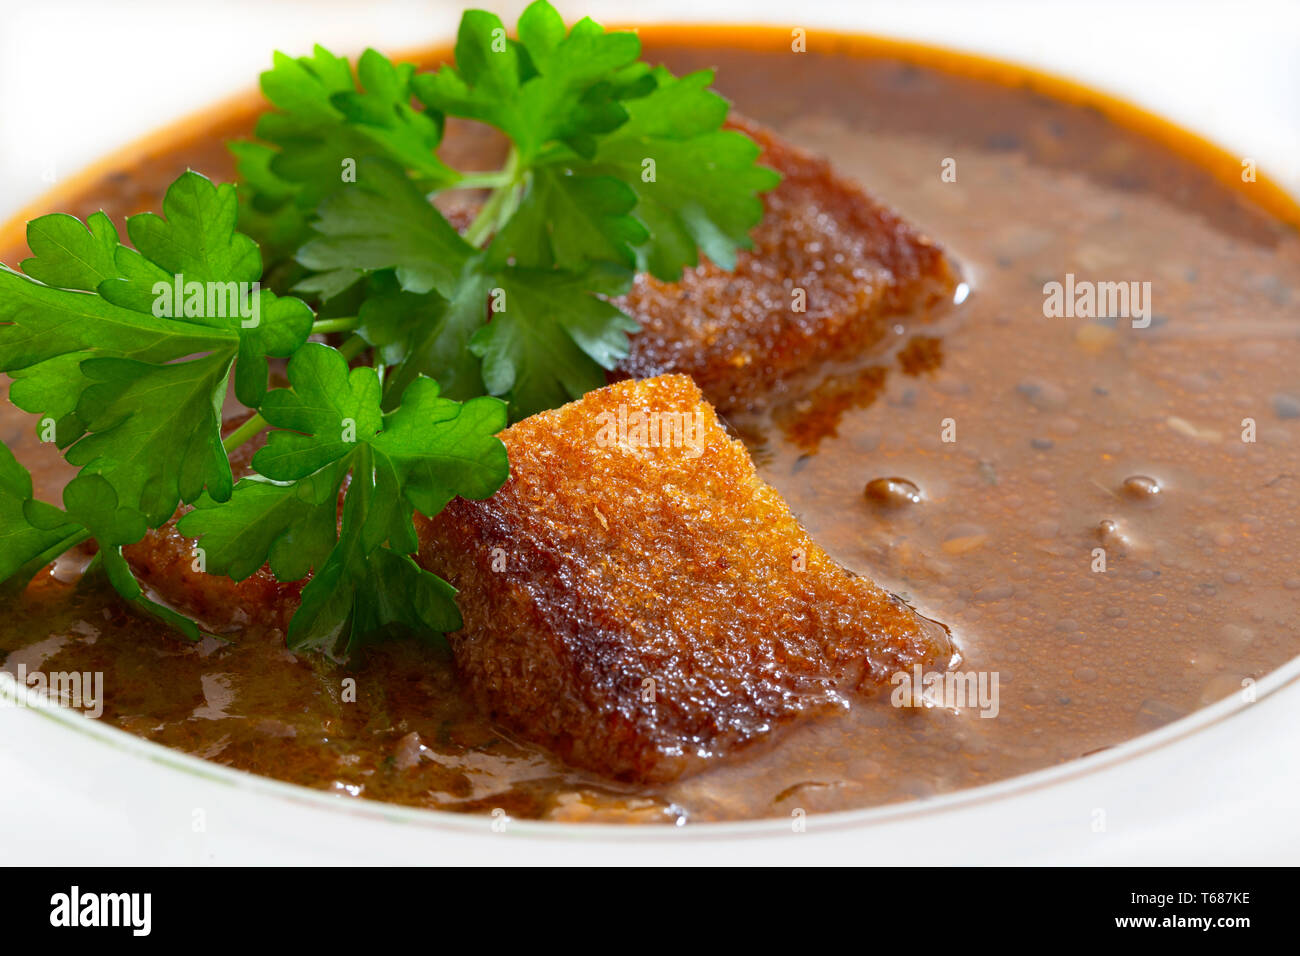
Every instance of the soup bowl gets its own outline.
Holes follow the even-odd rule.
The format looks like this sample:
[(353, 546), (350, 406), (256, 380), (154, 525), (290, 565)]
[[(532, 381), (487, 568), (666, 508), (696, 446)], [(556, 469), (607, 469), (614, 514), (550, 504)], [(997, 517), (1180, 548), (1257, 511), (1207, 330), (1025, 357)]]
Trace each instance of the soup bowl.
[[(9, 783), (0, 796), (0, 844), (13, 862), (336, 863), (708, 863), (723, 842), (732, 863), (1294, 863), (1300, 848), (1293, 796), (1300, 780), (1300, 656), (1214, 704), (1098, 753), (990, 784), (872, 808), (759, 820), (646, 827), (517, 820), (502, 814), (469, 816), (369, 801), (279, 782), (188, 756), (32, 697), (0, 671), (1, 772)], [(1294, 64), (1300, 63), (1300, 15), (1285, 3), (1238, 20), (1209, 4), (1180, 7), (1176, 22), (1164, 4), (922, 3), (867, 10), (848, 3), (805, 3), (799, 24), (789, 24), (787, 4), (753, 2), (739, 12), (726, 3), (566, 4), (565, 15), (589, 13), (605, 24), (757, 22), (817, 35), (864, 33), (921, 42), (1029, 66), (1128, 100), (1255, 162), (1281, 188), (1300, 196), (1300, 113)], [(134, 41), (177, 57), (166, 88), (124, 66), (122, 110), (46, 120), (39, 99), (6, 109), (3, 140), (43, 143), (29, 155), (8, 155), (0, 193), (0, 215), (57, 208), (35, 197), (72, 170), (209, 100), (245, 86), (272, 48), (299, 49), (316, 40), (352, 52), (366, 45), (397, 50), (450, 37), (460, 8), (439, 8), (413, 32), (406, 4), (370, 4), (363, 23), (344, 7), (301, 21), (308, 4), (257, 8), (267, 35), (251, 45), (235, 26), (213, 25), (201, 51), (179, 49), (165, 31), (185, 32), (187, 22), (156, 23)], [(27, 10), (33, 43), (0, 69), (16, 72), (57, 43), (51, 21)], [(76, 101), (69, 90), (88, 77), (69, 69), (65, 89), (45, 90), (46, 106)], [(147, 153), (147, 141), (123, 147), (127, 155)], [(1211, 77), (1200, 65), (1211, 55), (1219, 65)]]

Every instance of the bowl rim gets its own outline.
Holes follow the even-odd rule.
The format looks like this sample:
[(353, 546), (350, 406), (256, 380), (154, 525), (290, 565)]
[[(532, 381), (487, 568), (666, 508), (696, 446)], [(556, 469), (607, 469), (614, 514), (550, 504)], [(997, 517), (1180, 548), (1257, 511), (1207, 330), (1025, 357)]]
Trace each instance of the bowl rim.
[[(1166, 725), (1097, 752), (1034, 771), (930, 797), (854, 809), (815, 813), (819, 831), (872, 827), (939, 814), (1041, 790), (1124, 764), (1155, 750), (1162, 749), (1259, 706), (1291, 685), (1300, 686), (1300, 659), (1300, 654), (1253, 683), (1254, 700), (1240, 690)], [(293, 804), (304, 804), (357, 819), (378, 820), (429, 829), (482, 832), (484, 814), (417, 807), (360, 797), (351, 798), (222, 765), (167, 747), (57, 704), (34, 689), (21, 687), (9, 671), (0, 670), (0, 707), (27, 710), (63, 728), (89, 737), (130, 757), (150, 762), (183, 774)], [(510, 818), (511, 832), (521, 836), (553, 838), (598, 836), (628, 842), (673, 838), (673, 834), (692, 833), (692, 838), (719, 839), (747, 836), (776, 836), (790, 833), (789, 817), (777, 816), (742, 820), (697, 822), (679, 821), (678, 825), (573, 822)], [(1271, 708), (1281, 707), (1274, 699)]]
[[(989, 80), (1008, 86), (1028, 81), (1036, 92), (1065, 102), (1102, 109), (1110, 121), (1194, 158), (1206, 173), (1238, 196), (1245, 196), (1239, 180), (1227, 177), (1224, 168), (1238, 169), (1237, 153), (1212, 136), (1199, 132), (1140, 103), (1123, 91), (1103, 87), (1020, 57), (995, 55), (938, 41), (881, 35), (864, 30), (817, 27), (818, 34), (833, 43), (835, 55), (904, 57), (922, 50), (930, 56), (930, 66), (959, 76)], [(212, 115), (258, 110), (266, 104), (257, 86), (246, 86), (212, 100), (94, 158), (73, 173), (19, 205), (10, 215), (0, 219), (0, 249), (25, 243), (25, 224), (78, 194), (114, 168), (132, 165), (147, 154), (168, 149), (186, 138), (199, 136), (209, 127)], [(758, 51), (784, 48), (790, 27), (759, 19), (715, 20), (657, 20), (634, 23), (614, 17), (605, 26), (611, 30), (632, 30), (655, 41), (668, 39), (700, 46), (726, 45)], [(1290, 185), (1270, 173), (1271, 166), (1264, 167), (1252, 184), (1250, 202), (1300, 229), (1300, 179)], [(415, 60), (436, 51), (451, 52), (453, 38), (445, 35), (414, 47), (395, 48), (387, 54), (394, 59)]]
[[(0, 669), (0, 709), (27, 710), (63, 729), (81, 734), (126, 755), (190, 777), (274, 799), (285, 805), (305, 805), (351, 818), (436, 830), (482, 833), (484, 815), (348, 797), (222, 765), (154, 742), (55, 703), (34, 690), (21, 687), (10, 672)], [(1088, 755), (1018, 775), (933, 796), (859, 808), (815, 813), (819, 831), (878, 827), (993, 802), (1050, 788), (1112, 768), (1200, 733), (1272, 698), (1269, 708), (1280, 708), (1276, 696), (1290, 685), (1300, 686), (1300, 653), (1253, 682), (1254, 700), (1238, 691), (1166, 725)], [(1219, 142), (1182, 126), (1117, 94), (1010, 57), (993, 56), (934, 42), (878, 36), (865, 31), (818, 29), (852, 46), (858, 55), (920, 48), (943, 55), (946, 64), (959, 66), (962, 73), (992, 70), (1004, 76), (1014, 72), (1046, 82), (1049, 94), (1069, 99), (1082, 96), (1123, 108), (1123, 114), (1110, 119), (1161, 136), (1175, 135), (1205, 155), (1232, 156)], [(214, 113), (254, 108), (262, 101), (256, 89), (245, 89), (214, 101), (103, 155), (24, 205), (0, 223), (0, 247), (23, 241), (26, 221), (82, 190), (105, 172), (196, 133)], [(712, 840), (789, 834), (789, 817), (775, 816), (752, 819), (702, 822), (680, 821), (678, 825), (573, 822), (510, 818), (514, 835), (552, 840), (581, 837), (628, 843), (674, 839)], [(765, 46), (775, 38), (787, 39), (786, 28), (766, 22), (724, 21), (627, 23), (614, 18), (609, 27), (659, 33), (678, 30), (717, 42), (738, 27)], [(1268, 187), (1257, 203), (1275, 214), (1272, 205), (1281, 202), (1300, 212), (1300, 196), (1262, 173), (1258, 184)], [(446, 37), (417, 48), (422, 54), (450, 43)], [(397, 50), (393, 55), (411, 57), (417, 50)]]

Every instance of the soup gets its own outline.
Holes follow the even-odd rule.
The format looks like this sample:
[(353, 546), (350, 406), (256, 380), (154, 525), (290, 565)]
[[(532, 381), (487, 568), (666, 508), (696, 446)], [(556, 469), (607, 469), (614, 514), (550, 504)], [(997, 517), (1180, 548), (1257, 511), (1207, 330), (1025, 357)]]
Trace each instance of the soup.
[[(378, 645), (347, 667), (287, 650), (282, 631), (253, 619), (234, 639), (188, 644), (76, 578), (76, 561), (65, 558), (8, 607), (0, 628), (5, 670), (103, 672), (103, 719), (128, 732), (211, 761), (341, 795), (434, 809), (569, 821), (678, 822), (746, 819), (874, 806), (976, 786), (1093, 754), (1237, 692), (1300, 652), (1300, 570), (1295, 549), (1300, 493), (1300, 211), (1264, 182), (1242, 182), (1240, 161), (1096, 95), (1018, 70), (914, 47), (842, 37), (819, 52), (791, 55), (783, 30), (642, 29), (646, 58), (679, 72), (714, 65), (719, 87), (743, 113), (817, 154), (943, 243), (965, 278), (954, 303), (929, 322), (899, 322), (881, 345), (809, 371), (760, 412), (732, 416), (729, 424), (810, 533), (842, 565), (876, 581), (950, 629), (959, 655), (951, 671), (971, 678), (961, 701), (881, 693), (843, 713), (807, 721), (733, 760), (669, 784), (637, 787), (576, 770), (482, 717), (465, 696), (448, 653), (408, 641)], [(234, 178), (225, 140), (250, 133), (261, 102), (242, 98), (158, 138), (64, 190), (53, 207), (82, 217), (102, 207), (114, 218), (158, 207), (163, 187), (188, 165), (219, 181)], [(31, 433), (31, 421), (9, 405), (0, 408), (0, 436), (33, 471), (39, 496), (57, 498), (67, 467)], [(450, 128), (447, 149), (486, 166), (497, 160), (497, 142), (463, 126)], [(0, 234), (0, 260), (13, 265), (25, 255), (20, 222)], [(1119, 294), (1122, 282), (1126, 314), (1089, 306), (1080, 289)]]

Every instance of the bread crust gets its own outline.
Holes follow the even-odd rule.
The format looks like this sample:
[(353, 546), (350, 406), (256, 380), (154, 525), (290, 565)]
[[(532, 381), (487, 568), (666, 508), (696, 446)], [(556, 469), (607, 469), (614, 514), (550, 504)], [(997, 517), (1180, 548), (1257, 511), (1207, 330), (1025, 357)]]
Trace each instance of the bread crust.
[[(752, 744), (799, 717), (849, 706), (855, 695), (871, 692), (917, 662), (947, 663), (947, 635), (872, 582), (840, 568), (801, 528), (777, 492), (759, 478), (744, 445), (728, 436), (695, 384), (683, 375), (612, 384), (564, 407), (530, 417), (501, 433), (511, 459), (511, 478), (487, 501), (456, 500), (434, 519), (420, 519), (420, 564), (455, 584), (466, 627), (449, 637), (459, 670), (482, 708), (519, 735), (553, 749), (571, 764), (624, 780), (653, 783), (672, 780)], [(697, 416), (698, 446), (640, 445), (632, 427), (611, 446), (609, 425), (636, 412)]]
[[(689, 374), (716, 408), (724, 414), (754, 408), (790, 378), (819, 361), (871, 347), (900, 316), (926, 317), (929, 311), (950, 300), (957, 281), (955, 271), (938, 244), (834, 172), (828, 162), (781, 139), (765, 127), (733, 115), (728, 125), (751, 136), (763, 149), (760, 161), (782, 173), (782, 183), (764, 196), (765, 215), (752, 234), (753, 249), (739, 252), (733, 272), (707, 261), (685, 270), (680, 282), (666, 283), (647, 274), (638, 275), (630, 292), (615, 302), (643, 326), (613, 376), (643, 378), (671, 372)], [(801, 289), (804, 311), (796, 311)]]

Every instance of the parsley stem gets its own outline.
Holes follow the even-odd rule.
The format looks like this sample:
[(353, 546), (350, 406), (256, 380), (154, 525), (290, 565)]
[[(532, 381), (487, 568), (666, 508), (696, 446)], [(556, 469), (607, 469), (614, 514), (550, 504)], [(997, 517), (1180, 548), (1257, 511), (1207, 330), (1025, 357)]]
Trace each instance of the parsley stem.
[(481, 248), (488, 238), (501, 224), (503, 210), (511, 205), (522, 173), (517, 150), (513, 146), (505, 164), (499, 175), (503, 178), (502, 184), (496, 187), (482, 207), (465, 233), (465, 239), (475, 247)]
[(91, 533), (81, 528), (60, 541), (26, 563), (17, 578), (21, 581), (29, 569), (32, 575), (53, 561), (69, 550), (76, 547), (91, 538)]
[(319, 320), (313, 323), (311, 330), (312, 334), (321, 334), (337, 332), (349, 332), (355, 330), (360, 322), (359, 316), (345, 316)]
[(255, 413), (232, 432), (223, 441), (223, 448), (228, 454), (261, 432), (269, 424), (260, 414)]
[(338, 351), (343, 355), (346, 360), (350, 361), (366, 349), (368, 344), (363, 337), (358, 334), (353, 334), (338, 347)]
[[(223, 449), (228, 454), (247, 442), (267, 427), (269, 423), (259, 413), (255, 413), (222, 440)], [(359, 335), (353, 334), (337, 349), (349, 362), (368, 347), (367, 341)]]
[[(473, 172), (464, 174), (461, 179), (448, 188), (452, 190), (473, 189), (493, 189), (508, 185), (510, 178), (507, 169), (497, 171), (481, 172)], [(436, 195), (436, 191), (431, 196)]]

